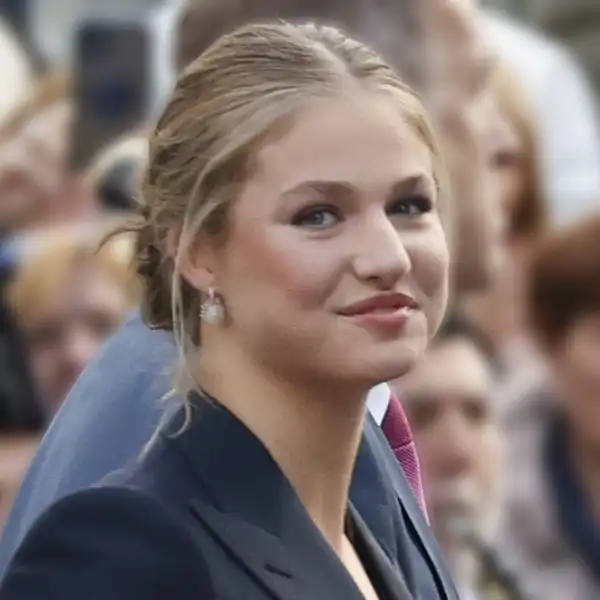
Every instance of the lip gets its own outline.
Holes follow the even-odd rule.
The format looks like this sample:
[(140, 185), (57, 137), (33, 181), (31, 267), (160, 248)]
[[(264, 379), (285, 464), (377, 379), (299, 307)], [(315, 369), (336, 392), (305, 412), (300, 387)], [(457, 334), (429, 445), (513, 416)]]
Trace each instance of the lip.
[(418, 305), (414, 298), (406, 294), (398, 293), (392, 293), (377, 295), (357, 302), (350, 305), (339, 311), (339, 315), (353, 319), (362, 325), (369, 326), (379, 326), (389, 328), (398, 328), (403, 326), (408, 319), (412, 311), (418, 309)]
[(377, 295), (354, 303), (340, 310), (339, 314), (350, 317), (357, 316), (363, 316), (372, 313), (378, 313), (392, 312), (404, 309), (416, 309), (418, 306), (414, 298), (406, 294), (400, 293), (390, 293)]

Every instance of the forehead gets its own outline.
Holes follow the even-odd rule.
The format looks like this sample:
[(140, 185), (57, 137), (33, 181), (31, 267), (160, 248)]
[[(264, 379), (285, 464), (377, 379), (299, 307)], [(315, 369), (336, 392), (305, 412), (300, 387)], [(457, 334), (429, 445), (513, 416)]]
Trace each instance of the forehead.
[(282, 192), (308, 180), (346, 181), (357, 187), (370, 189), (396, 182), (400, 178), (416, 174), (426, 174), (433, 180), (431, 151), (406, 122), (400, 101), (373, 93), (351, 93), (337, 98), (313, 99), (298, 113), (283, 134), (260, 149), (256, 158), (256, 182), (270, 185), (275, 191)]
[(409, 401), (418, 397), (441, 398), (453, 396), (474, 395), (488, 396), (492, 391), (493, 381), (492, 370), (484, 355), (473, 342), (465, 338), (458, 338), (445, 340), (433, 345), (419, 365), (400, 383), (401, 393)]
[(99, 311), (118, 314), (125, 309), (126, 295), (124, 288), (104, 270), (91, 261), (82, 261), (63, 273), (45, 290), (43, 303), (30, 307), (28, 323), (32, 327), (51, 318), (66, 318), (79, 316), (87, 311)]

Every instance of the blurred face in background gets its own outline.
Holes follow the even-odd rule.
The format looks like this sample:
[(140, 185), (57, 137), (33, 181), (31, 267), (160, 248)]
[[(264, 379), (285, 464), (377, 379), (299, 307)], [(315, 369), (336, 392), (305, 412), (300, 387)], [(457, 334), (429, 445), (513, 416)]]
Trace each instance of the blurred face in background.
[(493, 521), (500, 493), (498, 482), (500, 471), (500, 439), (491, 404), (493, 380), (491, 369), (485, 356), (471, 340), (457, 335), (434, 343), (427, 352), (423, 362), (396, 387), (403, 400), (413, 431), (423, 474), (428, 511), (436, 537), (455, 570), (460, 571), (460, 559), (464, 551), (463, 545), (454, 528), (457, 519), (483, 534)]
[(479, 138), (483, 154), (482, 173), (482, 196), (481, 200), (484, 210), (482, 219), (490, 233), (489, 242), (485, 256), (487, 267), (491, 277), (489, 281), (492, 282), (503, 264), (505, 257), (504, 245), (508, 223), (508, 214), (506, 202), (507, 186), (516, 174), (505, 168), (505, 162), (514, 158), (517, 144), (516, 133), (503, 115), (492, 89), (489, 85), (482, 91), (473, 108), (473, 115), (475, 130)]
[(521, 261), (529, 251), (531, 246), (547, 226), (547, 206), (542, 178), (541, 159), (541, 150), (539, 146), (539, 133), (536, 126), (535, 112), (524, 86), (512, 64), (500, 64), (492, 80), (492, 90), (501, 113), (509, 128), (510, 135), (505, 139), (505, 143), (497, 147), (493, 162), (498, 179), (504, 210), (509, 216), (509, 226), (506, 239), (512, 260)]
[(45, 408), (50, 414), (54, 413), (87, 363), (107, 336), (120, 324), (128, 308), (127, 296), (120, 283), (108, 276), (92, 262), (82, 260), (65, 273), (47, 293), (43, 304), (32, 318), (23, 324), (26, 345), (28, 349), (32, 373)]
[(8, 290), (8, 302), (23, 336), (33, 378), (45, 410), (50, 416), (57, 409), (77, 377), (103, 341), (120, 323), (128, 310), (134, 307), (139, 297), (139, 290), (131, 268), (132, 244), (130, 238), (120, 237), (109, 240), (99, 247), (105, 229), (85, 230), (63, 227), (29, 235), (30, 246), (24, 245), (15, 274)]
[[(517, 204), (521, 203), (525, 182), (525, 174), (523, 168), (523, 145), (515, 128), (508, 120), (502, 117), (499, 105), (491, 89), (482, 98), (478, 113), (486, 155), (485, 180), (489, 204), (488, 217), (495, 231), (495, 243), (490, 247), (489, 264), (493, 266), (493, 277), (485, 287), (461, 298), (465, 311), (483, 332), (492, 340), (499, 350), (523, 330), (523, 308), (522, 298), (525, 282), (525, 255), (520, 250), (526, 247), (512, 242), (517, 239), (512, 235), (512, 218)], [(467, 236), (465, 244), (470, 244)]]
[(447, 2), (446, 34), (448, 47), (440, 49), (447, 57), (437, 57), (441, 63), (450, 62), (454, 64), (446, 81), (437, 82), (442, 91), (442, 104), (447, 101), (451, 111), (442, 116), (443, 133), (447, 144), (446, 153), (455, 202), (455, 283), (458, 293), (484, 289), (493, 281), (504, 258), (503, 240), (507, 217), (502, 204), (494, 158), (499, 148), (507, 145), (510, 132), (493, 95), (491, 85), (497, 62), (497, 55), (486, 39), (484, 24), (477, 4), (471, 0)]
[(4, 141), (0, 147), (0, 226), (4, 229), (16, 230), (86, 216), (93, 207), (91, 194), (77, 178), (69, 172), (68, 163), (69, 138), (72, 115), (72, 107), (68, 100), (60, 100), (42, 108)]

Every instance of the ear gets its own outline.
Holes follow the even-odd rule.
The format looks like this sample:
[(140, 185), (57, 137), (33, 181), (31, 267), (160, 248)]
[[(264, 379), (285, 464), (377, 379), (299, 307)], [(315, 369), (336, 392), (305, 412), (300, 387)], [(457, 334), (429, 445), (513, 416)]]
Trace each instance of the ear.
[(179, 228), (172, 227), (169, 231), (167, 237), (167, 251), (177, 266), (180, 274), (187, 283), (200, 292), (204, 292), (215, 285), (216, 269), (216, 259), (213, 246), (204, 235), (187, 241), (182, 235)]

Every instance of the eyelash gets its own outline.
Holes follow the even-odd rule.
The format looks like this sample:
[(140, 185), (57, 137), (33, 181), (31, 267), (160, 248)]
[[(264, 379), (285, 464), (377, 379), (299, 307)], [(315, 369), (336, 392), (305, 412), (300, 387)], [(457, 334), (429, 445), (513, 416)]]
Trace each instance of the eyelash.
[[(433, 207), (433, 203), (431, 199), (424, 195), (416, 195), (409, 198), (390, 203), (387, 213), (396, 214), (406, 217), (416, 217), (427, 213), (431, 211)], [(299, 227), (306, 226), (321, 229), (329, 225), (307, 225), (307, 220), (311, 217), (320, 214), (328, 213), (336, 218), (338, 222), (344, 219), (338, 207), (331, 205), (315, 205), (302, 209), (292, 220), (292, 225)], [(418, 212), (403, 212), (397, 208), (406, 206)]]
[(425, 214), (429, 212), (433, 209), (433, 204), (432, 200), (428, 196), (422, 195), (416, 195), (406, 199), (400, 200), (392, 204), (392, 206), (409, 205), (416, 208), (418, 210), (418, 214)]

